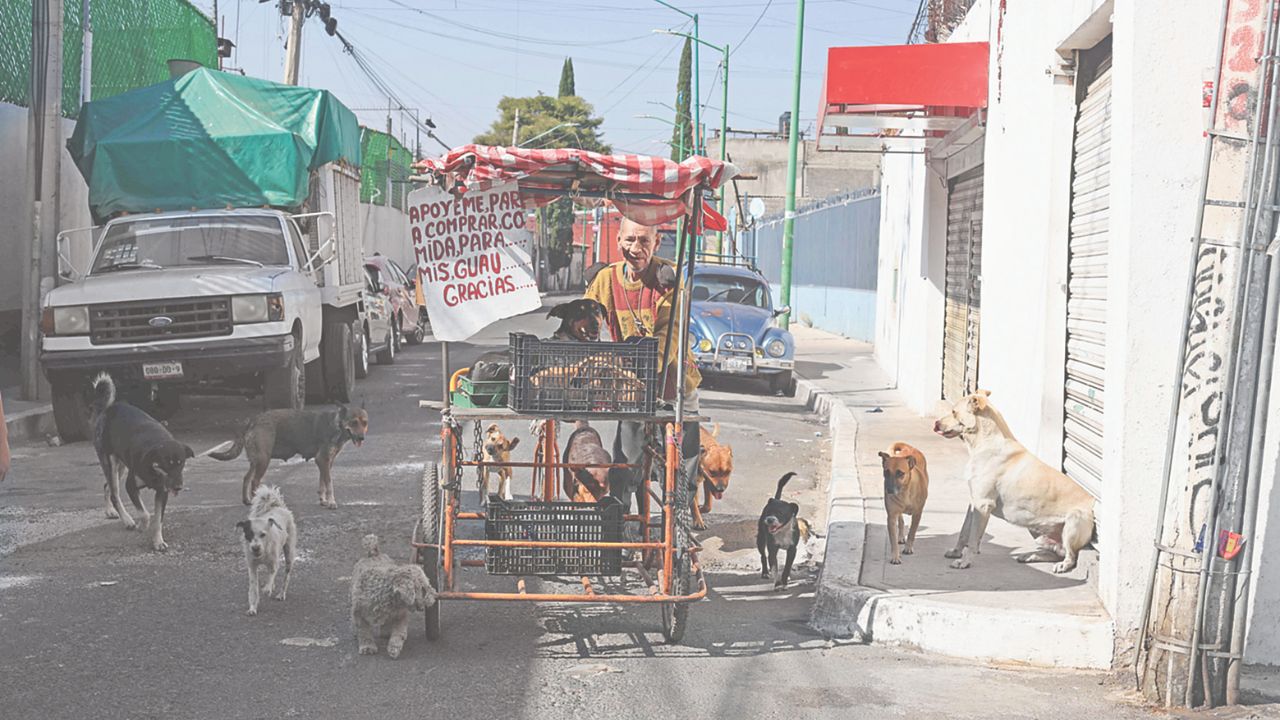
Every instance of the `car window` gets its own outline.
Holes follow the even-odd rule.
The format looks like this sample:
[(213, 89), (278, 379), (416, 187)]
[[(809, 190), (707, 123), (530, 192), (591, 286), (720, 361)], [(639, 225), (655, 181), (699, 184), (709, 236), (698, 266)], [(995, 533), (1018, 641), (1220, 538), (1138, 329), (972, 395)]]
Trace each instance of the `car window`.
[(409, 282), (407, 275), (394, 260), (388, 260), (387, 263), (391, 271), (396, 278), (397, 282), (403, 285), (407, 286)]
[(366, 287), (371, 292), (375, 292), (381, 284), (380, 279), (380, 274), (377, 268), (373, 266), (365, 266), (366, 272)]
[(294, 250), (299, 267), (305, 267), (310, 254), (307, 250), (296, 222), (291, 217), (286, 223), (288, 227), (290, 241)]
[(700, 274), (695, 277), (692, 293), (692, 300), (697, 301), (726, 302), (768, 309), (772, 303), (767, 286), (758, 280), (736, 276), (709, 274)]

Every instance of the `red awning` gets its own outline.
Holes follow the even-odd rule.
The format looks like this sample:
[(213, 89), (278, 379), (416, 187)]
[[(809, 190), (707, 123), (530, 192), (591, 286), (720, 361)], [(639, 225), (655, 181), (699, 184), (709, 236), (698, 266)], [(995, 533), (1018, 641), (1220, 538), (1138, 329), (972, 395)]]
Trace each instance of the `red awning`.
[(841, 149), (851, 141), (871, 139), (880, 143), (911, 141), (922, 147), (926, 140), (956, 128), (968, 117), (987, 107), (989, 44), (985, 42), (830, 48), (819, 113), (819, 149)]

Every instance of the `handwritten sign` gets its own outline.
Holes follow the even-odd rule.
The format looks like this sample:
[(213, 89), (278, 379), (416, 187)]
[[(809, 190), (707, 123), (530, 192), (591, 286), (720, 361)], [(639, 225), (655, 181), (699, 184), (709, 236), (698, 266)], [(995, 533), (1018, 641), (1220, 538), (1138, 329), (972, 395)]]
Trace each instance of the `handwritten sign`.
[(542, 303), (532, 272), (529, 250), (533, 235), (525, 228), (525, 213), (517, 186), (511, 182), (486, 191), (467, 193), (459, 199), (436, 187), (419, 188), (408, 196), (409, 225), (416, 262), (422, 276), (424, 294), (434, 336), (443, 341), (464, 341), (495, 321), (538, 309)]

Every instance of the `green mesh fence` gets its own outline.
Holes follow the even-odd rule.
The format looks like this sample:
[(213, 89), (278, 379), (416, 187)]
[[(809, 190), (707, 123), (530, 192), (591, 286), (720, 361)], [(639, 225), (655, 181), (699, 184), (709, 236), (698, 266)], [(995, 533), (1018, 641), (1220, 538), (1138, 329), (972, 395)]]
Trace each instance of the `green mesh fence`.
[[(91, 98), (99, 99), (166, 80), (169, 76), (167, 59), (196, 60), (207, 67), (216, 67), (216, 40), (212, 21), (186, 0), (90, 0), (92, 36)], [(29, 104), (32, 31), (32, 0), (0, 0), (0, 85), (0, 101), (25, 106)], [(72, 118), (78, 113), (83, 42), (80, 0), (64, 0), (63, 113)]]
[(389, 204), (398, 209), (403, 209), (405, 197), (411, 188), (407, 181), (411, 174), (412, 153), (392, 136), (369, 128), (362, 128), (361, 202), (383, 205)]

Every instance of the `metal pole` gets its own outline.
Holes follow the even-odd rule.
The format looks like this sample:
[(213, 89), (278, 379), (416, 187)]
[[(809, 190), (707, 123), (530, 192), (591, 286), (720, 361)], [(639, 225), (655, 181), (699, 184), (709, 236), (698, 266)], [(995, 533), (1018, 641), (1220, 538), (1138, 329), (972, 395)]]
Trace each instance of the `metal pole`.
[[(789, 149), (787, 173), (781, 267), (781, 300), (784, 307), (789, 306), (791, 301), (792, 281), (792, 264), (796, 191), (798, 132), (804, 28), (804, 0), (797, 0), (797, 15), (792, 106), (789, 127)], [(780, 326), (784, 329), (789, 329), (791, 312), (789, 311), (780, 317)]]
[(694, 30), (694, 60), (693, 77), (694, 133), (693, 140), (695, 154), (705, 155), (705, 150), (701, 136), (700, 105), (701, 107), (700, 84), (700, 64), (699, 19), (696, 12), (693, 16)]
[(284, 83), (290, 85), (298, 85), (300, 65), (300, 58), (303, 26), (305, 19), (305, 13), (304, 0), (292, 0), (291, 5), (291, 19), (286, 49), (285, 78)]
[[(719, 158), (722, 163), (726, 161), (727, 153), (727, 118), (728, 96), (728, 83), (730, 48), (729, 44), (725, 44), (723, 48), (722, 97), (722, 119), (720, 137), (720, 149)], [(718, 206), (718, 211), (723, 218), (725, 214), (725, 197), (727, 193), (727, 186), (720, 187), (720, 198)], [(724, 254), (724, 231), (719, 231), (717, 239), (717, 253)]]
[(514, 148), (518, 146), (517, 140), (520, 122), (520, 110), (517, 106), (515, 113), (512, 134), (511, 144)]

